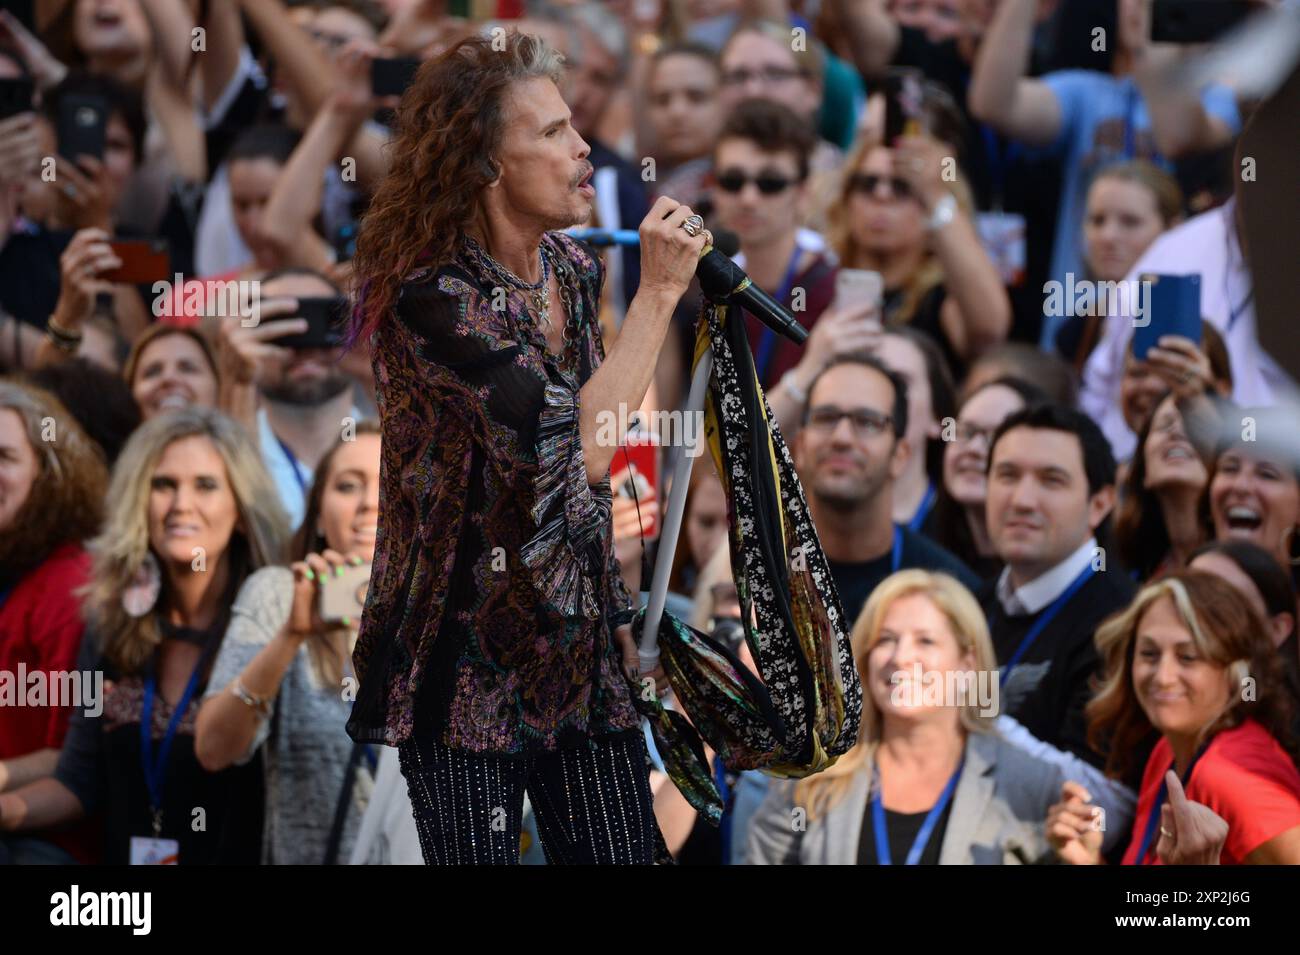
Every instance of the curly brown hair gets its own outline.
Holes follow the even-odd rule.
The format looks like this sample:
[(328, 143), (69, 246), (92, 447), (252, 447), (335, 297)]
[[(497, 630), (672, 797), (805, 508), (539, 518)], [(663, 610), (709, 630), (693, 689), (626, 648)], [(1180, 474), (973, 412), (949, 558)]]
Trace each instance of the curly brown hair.
[(60, 401), (47, 390), (11, 381), (0, 381), (0, 410), (11, 410), (22, 419), (27, 437), (41, 467), (26, 499), (15, 514), (11, 525), (0, 536), (0, 574), (11, 580), (40, 564), (57, 546), (70, 541), (83, 541), (97, 533), (102, 519), (108, 472), (99, 451)]
[(476, 215), (482, 190), (499, 176), (498, 154), (503, 141), (508, 91), (517, 82), (541, 78), (560, 81), (565, 58), (538, 38), (512, 30), (503, 34), (469, 37), (422, 65), (400, 101), (391, 143), (389, 172), (379, 184), (359, 228), (353, 267), (353, 281), (357, 299), (347, 345), (368, 341), (396, 300), (402, 280), (417, 263), (442, 264), (451, 260), (457, 240)]

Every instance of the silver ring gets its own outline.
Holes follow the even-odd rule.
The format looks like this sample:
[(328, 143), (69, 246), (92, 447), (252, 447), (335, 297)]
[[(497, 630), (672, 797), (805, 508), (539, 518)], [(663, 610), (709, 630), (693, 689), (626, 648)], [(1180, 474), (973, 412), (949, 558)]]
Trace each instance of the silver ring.
[(700, 234), (704, 227), (704, 222), (701, 216), (693, 214), (682, 222), (681, 227), (692, 237), (696, 237)]
[(76, 199), (78, 194), (74, 183), (67, 183), (61, 188), (67, 198), (74, 200)]
[(1174, 838), (1174, 833), (1161, 825), (1160, 829), (1160, 833), (1165, 836), (1169, 838)]

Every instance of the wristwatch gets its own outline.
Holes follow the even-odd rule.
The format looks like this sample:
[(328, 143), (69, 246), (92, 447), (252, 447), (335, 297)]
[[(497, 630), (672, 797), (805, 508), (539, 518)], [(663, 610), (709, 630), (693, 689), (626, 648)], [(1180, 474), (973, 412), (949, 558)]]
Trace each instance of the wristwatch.
[(927, 230), (931, 232), (937, 231), (947, 225), (956, 217), (958, 206), (956, 199), (951, 193), (946, 193), (935, 203), (927, 224)]

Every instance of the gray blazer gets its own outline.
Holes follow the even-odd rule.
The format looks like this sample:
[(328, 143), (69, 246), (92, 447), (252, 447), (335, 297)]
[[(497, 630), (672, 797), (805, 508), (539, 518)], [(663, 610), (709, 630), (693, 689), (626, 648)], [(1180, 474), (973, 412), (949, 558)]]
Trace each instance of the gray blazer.
[[(1049, 807), (1058, 800), (1063, 780), (1059, 768), (1032, 757), (993, 733), (969, 733), (965, 764), (956, 789), (940, 852), (939, 864), (1014, 864), (1054, 860), (1052, 851), (1044, 836), (1044, 823)], [(794, 780), (774, 780), (749, 829), (749, 863), (797, 865), (856, 864), (861, 831), (868, 803), (873, 768), (868, 765), (854, 778), (851, 789), (830, 811), (801, 827), (794, 813)]]

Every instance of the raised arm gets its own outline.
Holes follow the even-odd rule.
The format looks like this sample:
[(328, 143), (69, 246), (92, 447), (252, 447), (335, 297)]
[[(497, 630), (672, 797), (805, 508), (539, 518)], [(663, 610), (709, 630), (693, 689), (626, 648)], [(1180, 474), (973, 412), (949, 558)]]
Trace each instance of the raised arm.
[(852, 51), (855, 65), (863, 76), (870, 78), (883, 74), (894, 56), (900, 41), (900, 31), (898, 25), (885, 9), (885, 0), (826, 0), (826, 6), (832, 11), (845, 35), (849, 47)]
[[(956, 207), (947, 223), (936, 224), (930, 234), (930, 240), (942, 268), (947, 294), (940, 316), (942, 329), (955, 351), (968, 360), (1005, 339), (1010, 330), (1012, 317), (1009, 299), (1000, 277), (984, 248), (972, 223), (960, 208)], [(902, 137), (894, 151), (895, 174), (906, 178), (931, 217), (942, 202), (953, 203), (952, 194), (942, 176), (947, 149), (929, 136)]]
[(680, 225), (692, 213), (690, 208), (664, 196), (656, 201), (640, 226), (642, 274), (639, 288), (631, 303), (618, 337), (605, 360), (580, 390), (579, 431), (589, 485), (597, 484), (608, 474), (618, 443), (598, 441), (606, 414), (618, 419), (620, 406), (629, 414), (640, 407), (655, 371), (657, 356), (662, 348), (674, 309), (689, 284), (705, 242), (703, 235), (692, 238)]
[(1167, 158), (1177, 158), (1190, 154), (1215, 150), (1231, 142), (1235, 133), (1223, 119), (1210, 113), (1205, 107), (1199, 93), (1174, 80), (1173, 75), (1182, 52), (1165, 44), (1148, 44), (1136, 56), (1134, 75), (1148, 112), (1157, 149)]
[(1034, 145), (1046, 145), (1055, 138), (1061, 128), (1062, 114), (1055, 96), (1044, 82), (1026, 77), (1030, 59), (1036, 0), (1003, 0), (979, 49), (971, 78), (968, 94), (968, 107), (975, 117), (994, 126), (1010, 137)]
[(315, 116), (333, 87), (332, 69), (327, 58), (306, 33), (293, 23), (282, 0), (239, 0), (241, 8), (284, 77), (300, 98), (309, 115)]

